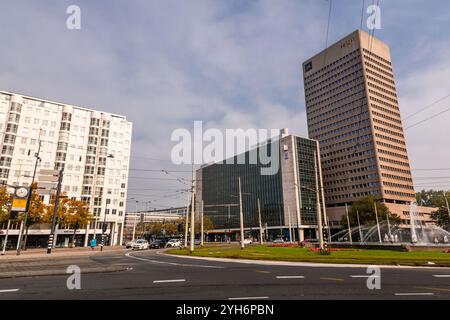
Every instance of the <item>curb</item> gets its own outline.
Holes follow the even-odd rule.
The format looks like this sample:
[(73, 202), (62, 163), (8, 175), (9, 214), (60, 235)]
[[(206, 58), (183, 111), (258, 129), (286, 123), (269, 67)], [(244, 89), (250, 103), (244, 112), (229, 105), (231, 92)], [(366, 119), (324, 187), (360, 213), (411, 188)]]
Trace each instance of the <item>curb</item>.
[(182, 255), (173, 254), (169, 254), (164, 252), (158, 251), (157, 254), (164, 255), (172, 257), (178, 257), (186, 259), (202, 260), (207, 261), (224, 262), (229, 263), (252, 264), (258, 265), (279, 266), (288, 266), (307, 267), (330, 268), (366, 268), (370, 266), (376, 266), (382, 269), (407, 269), (430, 270), (436, 269), (445, 270), (449, 270), (450, 267), (436, 266), (418, 266), (396, 265), (387, 265), (365, 264), (344, 264), (324, 263), (302, 262), (283, 261), (261, 260), (238, 259), (228, 258), (197, 257)]
[[(23, 278), (27, 277), (50, 276), (56, 276), (69, 275), (64, 268), (63, 269), (51, 270), (39, 270), (31, 271), (9, 272), (2, 272), (0, 275), (0, 279)], [(81, 268), (82, 274), (103, 273), (107, 273), (125, 271), (130, 269), (124, 266), (109, 266), (107, 267), (91, 267)]]

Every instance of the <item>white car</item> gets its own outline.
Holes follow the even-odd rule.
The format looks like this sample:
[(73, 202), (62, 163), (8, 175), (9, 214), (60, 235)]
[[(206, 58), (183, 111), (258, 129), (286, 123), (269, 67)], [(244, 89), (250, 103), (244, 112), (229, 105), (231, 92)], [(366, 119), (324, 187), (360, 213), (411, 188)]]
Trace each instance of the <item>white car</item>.
[(149, 248), (149, 244), (147, 240), (140, 239), (142, 240), (136, 240), (132, 247), (133, 250), (148, 250)]
[(132, 240), (134, 241), (128, 241), (125, 246), (126, 246), (127, 249), (132, 248), (133, 248), (133, 244), (134, 245), (136, 241)]
[(172, 239), (167, 242), (166, 247), (180, 247), (182, 246), (182, 242), (180, 240), (174, 239)]
[(244, 244), (247, 245), (251, 245), (253, 241), (252, 240), (251, 238), (246, 238), (248, 239), (244, 239)]

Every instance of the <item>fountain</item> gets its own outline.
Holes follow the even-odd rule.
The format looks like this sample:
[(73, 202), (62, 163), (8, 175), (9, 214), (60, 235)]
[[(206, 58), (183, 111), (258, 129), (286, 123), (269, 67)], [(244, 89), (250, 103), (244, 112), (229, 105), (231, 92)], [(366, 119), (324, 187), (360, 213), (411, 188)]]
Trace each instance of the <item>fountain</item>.
[[(358, 244), (362, 245), (369, 244), (396, 245), (408, 245), (412, 244), (415, 246), (449, 246), (450, 233), (438, 226), (434, 225), (425, 225), (418, 215), (416, 202), (410, 205), (409, 219), (410, 217), (410, 226), (406, 227), (397, 225), (393, 225), (384, 221), (379, 224), (382, 237), (381, 240), (378, 234), (378, 229), (377, 225), (363, 225), (359, 227), (354, 227), (350, 230), (354, 244)], [(350, 242), (349, 229), (343, 229), (331, 237), (332, 242)]]

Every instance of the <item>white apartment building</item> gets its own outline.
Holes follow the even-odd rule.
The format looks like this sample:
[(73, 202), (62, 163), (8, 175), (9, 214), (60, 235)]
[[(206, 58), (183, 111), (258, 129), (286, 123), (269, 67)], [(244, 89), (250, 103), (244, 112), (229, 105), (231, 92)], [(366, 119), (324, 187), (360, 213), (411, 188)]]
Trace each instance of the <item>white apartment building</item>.
[[(126, 117), (9, 92), (0, 91), (0, 184), (6, 184), (10, 186), (28, 186), (31, 182), (37, 153), (41, 143), (36, 178), (38, 182), (40, 169), (58, 170), (64, 168), (62, 191), (69, 197), (88, 202), (96, 219), (87, 230), (79, 230), (78, 234), (86, 246), (89, 236), (101, 234), (103, 221), (107, 222), (109, 244), (116, 245), (122, 243), (127, 193), (132, 129), (132, 123), (127, 121)], [(41, 226), (29, 231), (29, 236), (49, 234), (49, 230)], [(70, 230), (62, 228), (57, 231), (57, 237), (71, 234)], [(49, 202), (50, 194), (43, 194), (45, 203)], [(18, 232), (17, 228), (9, 232), (11, 236)]]

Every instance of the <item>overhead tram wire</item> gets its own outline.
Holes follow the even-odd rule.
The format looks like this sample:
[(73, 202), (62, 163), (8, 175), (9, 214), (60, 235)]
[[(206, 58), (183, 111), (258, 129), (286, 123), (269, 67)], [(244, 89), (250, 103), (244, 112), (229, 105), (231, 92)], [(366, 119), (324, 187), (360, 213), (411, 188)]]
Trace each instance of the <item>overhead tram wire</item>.
[(415, 123), (411, 125), (406, 127), (405, 130), (405, 131), (409, 129), (413, 128), (423, 123), (433, 119), (441, 115), (450, 111), (450, 108), (447, 109), (442, 111), (429, 117), (425, 119)]
[(410, 115), (404, 118), (403, 121), (405, 121), (428, 109), (442, 101), (450, 97), (450, 94), (447, 94), (447, 95), (433, 102), (432, 103), (421, 108), (417, 112), (413, 113)]

